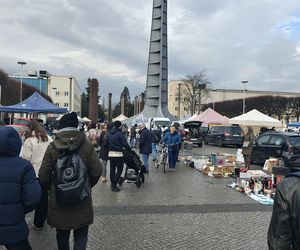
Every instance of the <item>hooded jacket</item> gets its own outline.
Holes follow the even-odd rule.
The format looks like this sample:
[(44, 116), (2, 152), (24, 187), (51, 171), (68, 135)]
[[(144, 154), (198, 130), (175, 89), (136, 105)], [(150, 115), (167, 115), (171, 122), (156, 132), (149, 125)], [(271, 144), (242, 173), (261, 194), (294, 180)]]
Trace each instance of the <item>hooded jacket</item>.
[(30, 162), (19, 157), (21, 146), (21, 140), (17, 132), (13, 128), (7, 127), (0, 127), (0, 245), (12, 244), (28, 238), (28, 234), (29, 232), (27, 224), (25, 221), (25, 214), (30, 212), (38, 205), (41, 192), (40, 186), (38, 182), (33, 168)]
[(300, 249), (300, 184), (300, 172), (296, 172), (288, 175), (277, 187), (276, 195), (274, 200), (273, 211), (268, 233), (268, 245), (270, 250), (285, 250)]
[(57, 204), (55, 196), (55, 189), (52, 178), (56, 162), (60, 151), (68, 150), (71, 151), (77, 151), (88, 170), (91, 183), (92, 186), (96, 185), (102, 173), (102, 166), (94, 148), (91, 143), (87, 140), (86, 136), (76, 129), (74, 128), (64, 128), (58, 132), (54, 141), (48, 147), (45, 154), (42, 165), (39, 171), (39, 177), (40, 181), (49, 191), (48, 213), (47, 222), (50, 226), (58, 229), (67, 230), (76, 229), (93, 223), (93, 205), (91, 195), (84, 200), (73, 206), (62, 206)]
[(131, 150), (131, 149), (127, 141), (125, 134), (119, 129), (115, 127), (113, 127), (110, 131), (108, 137), (109, 147), (109, 151), (122, 152), (124, 148)]

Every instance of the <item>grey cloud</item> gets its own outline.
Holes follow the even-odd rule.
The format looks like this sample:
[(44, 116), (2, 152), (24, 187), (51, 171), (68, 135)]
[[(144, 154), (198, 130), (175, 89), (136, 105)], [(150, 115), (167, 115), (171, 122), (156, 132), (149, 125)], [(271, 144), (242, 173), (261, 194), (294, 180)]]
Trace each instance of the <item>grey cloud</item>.
[[(21, 59), (28, 61), (28, 67), (45, 68), (53, 73), (62, 73), (76, 76), (83, 88), (88, 77), (96, 77), (100, 81), (102, 94), (106, 95), (110, 90), (116, 98), (125, 84), (129, 87), (132, 96), (144, 90), (147, 67), (151, 11), (152, 1), (130, 0), (96, 0), (91, 3), (79, 0), (51, 0), (46, 2), (38, 0), (26, 1), (12, 0), (2, 2), (0, 13), (0, 28), (5, 36), (0, 37), (0, 46), (7, 49), (0, 51), (0, 66), (12, 74), (19, 70), (16, 61)], [(206, 69), (209, 80), (213, 83), (213, 87), (224, 88), (241, 88), (240, 80), (245, 79), (249, 80), (248, 88), (252, 89), (300, 91), (298, 82), (300, 61), (295, 56), (298, 42), (282, 29), (277, 28), (282, 24), (286, 24), (295, 13), (300, 11), (300, 2), (293, 0), (288, 3), (278, 0), (271, 1), (265, 0), (257, 1), (249, 0), (241, 1), (227, 0), (205, 1), (191, 0), (187, 1), (173, 0), (169, 2), (169, 79), (183, 78), (188, 73), (194, 73)], [(6, 26), (7, 21), (12, 25)]]

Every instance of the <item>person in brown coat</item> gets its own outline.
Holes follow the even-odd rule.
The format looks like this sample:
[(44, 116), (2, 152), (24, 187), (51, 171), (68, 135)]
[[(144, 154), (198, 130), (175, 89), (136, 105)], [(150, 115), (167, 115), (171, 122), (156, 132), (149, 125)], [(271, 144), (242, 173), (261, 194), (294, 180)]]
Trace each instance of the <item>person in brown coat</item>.
[(242, 153), (244, 158), (245, 164), (245, 168), (250, 169), (250, 159), (252, 151), (253, 143), (253, 142), (255, 138), (252, 127), (248, 126), (245, 132), (244, 137), (244, 141), (242, 149)]
[(72, 206), (64, 206), (57, 203), (55, 195), (55, 187), (53, 181), (53, 173), (59, 153), (58, 151), (61, 150), (77, 151), (88, 170), (90, 181), (92, 188), (98, 181), (102, 172), (102, 166), (94, 148), (91, 143), (87, 140), (86, 136), (77, 129), (78, 125), (78, 121), (76, 113), (72, 112), (72, 113), (64, 115), (59, 122), (59, 130), (54, 141), (47, 148), (39, 173), (39, 179), (42, 185), (49, 190), (49, 197), (47, 223), (53, 228), (56, 228), (56, 236), (58, 249), (70, 249), (69, 242), (70, 230), (74, 230), (74, 249), (86, 249), (89, 225), (93, 224), (93, 210), (92, 197), (90, 195), (85, 199)]

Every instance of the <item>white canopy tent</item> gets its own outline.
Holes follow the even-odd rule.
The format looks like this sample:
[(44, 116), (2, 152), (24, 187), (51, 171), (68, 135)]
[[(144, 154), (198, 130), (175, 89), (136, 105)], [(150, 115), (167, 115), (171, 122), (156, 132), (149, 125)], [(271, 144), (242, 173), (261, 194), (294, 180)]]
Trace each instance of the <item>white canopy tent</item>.
[(85, 122), (91, 122), (91, 120), (89, 118), (85, 117), (81, 119)]
[(242, 115), (229, 119), (229, 123), (232, 124), (237, 124), (243, 126), (266, 127), (274, 127), (278, 128), (283, 126), (282, 125), (281, 121), (278, 120), (266, 115), (255, 109), (252, 110)]
[[(83, 118), (82, 118), (79, 116), (77, 116), (78, 121), (82, 123), (84, 122)], [(56, 120), (60, 120), (61, 119), (63, 115), (61, 115), (57, 117)]]
[(129, 117), (124, 116), (126, 115), (121, 114), (120, 115), (116, 117), (113, 119), (112, 118), (112, 122), (117, 121), (123, 121)]

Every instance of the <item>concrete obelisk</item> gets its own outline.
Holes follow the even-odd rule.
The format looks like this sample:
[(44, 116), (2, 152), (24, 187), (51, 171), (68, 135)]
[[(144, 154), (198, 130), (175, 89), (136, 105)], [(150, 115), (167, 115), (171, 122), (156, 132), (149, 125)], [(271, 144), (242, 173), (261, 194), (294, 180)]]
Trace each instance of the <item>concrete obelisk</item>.
[(168, 112), (168, 54), (167, 27), (167, 0), (153, 0), (152, 20), (150, 42), (148, 64), (147, 76), (146, 89), (145, 106), (142, 112), (146, 117), (168, 117), (174, 121), (174, 117)]

